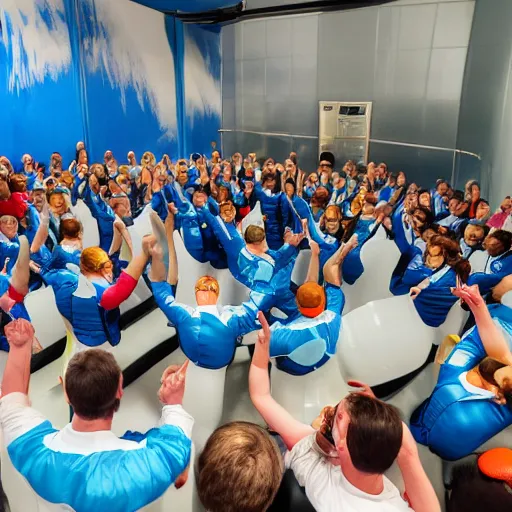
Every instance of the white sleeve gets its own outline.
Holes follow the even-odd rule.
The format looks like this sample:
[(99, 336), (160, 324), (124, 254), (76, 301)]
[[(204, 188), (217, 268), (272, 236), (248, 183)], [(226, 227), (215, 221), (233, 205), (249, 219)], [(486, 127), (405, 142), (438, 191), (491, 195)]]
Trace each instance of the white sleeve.
[(3, 432), (5, 446), (9, 446), (15, 440), (46, 421), (44, 416), (30, 406), (30, 401), (27, 395), (18, 392), (9, 394), (0, 399), (0, 420)]
[(285, 462), (286, 468), (292, 470), (300, 486), (306, 487), (306, 483), (309, 477), (315, 468), (319, 466), (323, 460), (322, 455), (314, 448), (315, 436), (317, 434), (313, 434), (304, 438), (295, 445), (292, 450), (286, 453), (285, 458)]
[(192, 416), (185, 411), (181, 405), (165, 405), (162, 410), (162, 415), (160, 425), (164, 425), (164, 424), (177, 426), (182, 429), (186, 436), (191, 440), (192, 429), (194, 424), (194, 420)]

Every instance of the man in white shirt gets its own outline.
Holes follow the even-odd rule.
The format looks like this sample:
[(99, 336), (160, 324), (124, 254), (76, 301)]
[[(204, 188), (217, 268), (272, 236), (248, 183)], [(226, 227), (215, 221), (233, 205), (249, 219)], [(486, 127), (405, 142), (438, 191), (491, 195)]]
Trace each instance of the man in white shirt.
[[(123, 392), (122, 373), (112, 354), (98, 349), (87, 350), (76, 355), (71, 359), (65, 375), (64, 386), (66, 398), (74, 412), (73, 421), (59, 432), (38, 412), (30, 407), (28, 392), (30, 373), (31, 347), (35, 331), (28, 321), (20, 319), (6, 325), (5, 333), (11, 347), (4, 374), (0, 404), (0, 416), (6, 448), (12, 464), (28, 483), (37, 496), (38, 508), (47, 511), (95, 511), (123, 512), (136, 511), (159, 498), (186, 469), (190, 459), (193, 418), (182, 409), (186, 366), (168, 368), (163, 376), (159, 396), (163, 405), (161, 426), (143, 434), (130, 432), (119, 438), (111, 432), (113, 416), (118, 409)], [(11, 489), (14, 498), (19, 490)]]

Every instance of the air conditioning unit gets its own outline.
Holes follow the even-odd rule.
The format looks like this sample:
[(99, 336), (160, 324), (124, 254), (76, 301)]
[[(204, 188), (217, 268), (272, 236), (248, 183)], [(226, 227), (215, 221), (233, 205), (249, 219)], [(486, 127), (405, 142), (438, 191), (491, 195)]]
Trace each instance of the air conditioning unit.
[(336, 102), (320, 101), (319, 106), (319, 154), (325, 151), (333, 153), (338, 163), (348, 160), (367, 162), (368, 157), (370, 133), (372, 102)]

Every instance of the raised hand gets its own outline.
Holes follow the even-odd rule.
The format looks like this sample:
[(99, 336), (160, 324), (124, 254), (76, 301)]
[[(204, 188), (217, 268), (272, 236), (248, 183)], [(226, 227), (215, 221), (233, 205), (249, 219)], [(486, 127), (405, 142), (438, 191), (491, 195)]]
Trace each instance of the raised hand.
[(252, 361), (252, 364), (263, 369), (268, 369), (269, 360), (271, 331), (265, 315), (260, 311), (258, 314), (258, 319), (262, 327), (259, 331)]
[(417, 297), (421, 292), (421, 287), (420, 289), (417, 285), (416, 287), (412, 287), (410, 290), (410, 296), (414, 301)]
[(22, 347), (28, 344), (32, 345), (35, 333), (33, 326), (27, 319), (17, 319), (9, 323), (3, 328), (8, 341), (11, 346)]
[(357, 393), (363, 395), (373, 398), (377, 398), (376, 397), (369, 385), (360, 381), (354, 380), (350, 380), (346, 382), (350, 387), (357, 388), (359, 388), (355, 391), (353, 391), (353, 393)]
[(312, 255), (318, 256), (320, 253), (320, 248), (318, 243), (311, 239), (309, 240), (309, 244), (311, 251)]
[(464, 284), (458, 286), (451, 290), (453, 294), (458, 297), (469, 306), (471, 310), (478, 309), (485, 307), (485, 302), (483, 298), (480, 293), (478, 285), (474, 285), (470, 286)]
[(188, 358), (183, 365), (173, 365), (168, 367), (163, 373), (161, 381), (161, 386), (158, 392), (158, 396), (161, 402), (165, 405), (182, 405), (185, 387), (185, 380), (186, 372), (189, 362)]

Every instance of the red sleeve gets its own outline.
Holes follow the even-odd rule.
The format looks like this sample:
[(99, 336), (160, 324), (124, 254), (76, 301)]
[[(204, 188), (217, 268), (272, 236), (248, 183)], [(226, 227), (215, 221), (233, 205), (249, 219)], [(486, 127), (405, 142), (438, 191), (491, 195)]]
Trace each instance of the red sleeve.
[(8, 296), (17, 303), (23, 303), (25, 295), (26, 294), (22, 294), (12, 287), (12, 285), (9, 285), (8, 292)]
[(15, 192), (16, 193), (12, 193), (10, 198), (6, 200), (0, 202), (0, 215), (10, 215), (15, 217), (18, 219), (22, 219), (25, 215), (28, 207), (26, 203), (23, 198), (23, 194)]
[(116, 308), (129, 297), (134, 290), (137, 284), (137, 280), (125, 272), (123, 270), (117, 281), (104, 292), (100, 301), (100, 306), (107, 310), (111, 310)]

